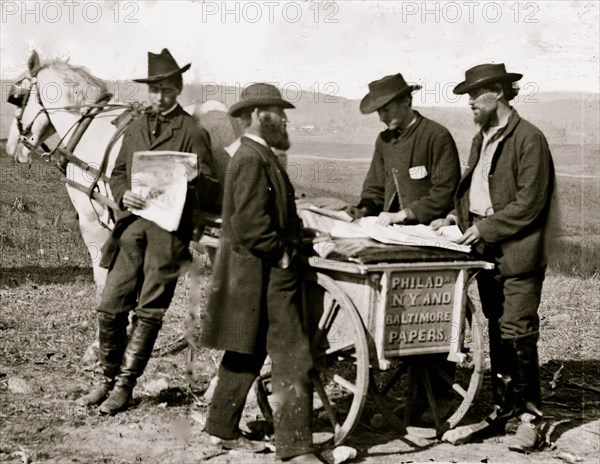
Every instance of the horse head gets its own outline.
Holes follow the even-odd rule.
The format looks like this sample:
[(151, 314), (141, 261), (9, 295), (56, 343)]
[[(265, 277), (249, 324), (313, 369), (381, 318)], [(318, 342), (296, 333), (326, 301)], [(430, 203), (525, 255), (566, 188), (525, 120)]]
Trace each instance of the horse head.
[(37, 151), (52, 134), (57, 133), (64, 143), (72, 134), (73, 129), (79, 122), (82, 114), (90, 105), (94, 104), (99, 96), (107, 92), (106, 84), (83, 68), (71, 65), (62, 61), (54, 61), (47, 63), (41, 63), (38, 53), (33, 51), (28, 61), (28, 69), (10, 89), (8, 101), (17, 107), (6, 147), (7, 153), (20, 163), (31, 162), (31, 153)]
[(55, 132), (48, 114), (44, 109), (39, 90), (37, 79), (41, 66), (38, 54), (34, 51), (28, 61), (28, 70), (18, 78), (9, 91), (8, 102), (16, 106), (15, 117), (12, 123), (6, 145), (6, 151), (8, 155), (13, 157), (17, 162), (24, 163), (30, 162), (32, 150), (37, 150), (44, 141)]

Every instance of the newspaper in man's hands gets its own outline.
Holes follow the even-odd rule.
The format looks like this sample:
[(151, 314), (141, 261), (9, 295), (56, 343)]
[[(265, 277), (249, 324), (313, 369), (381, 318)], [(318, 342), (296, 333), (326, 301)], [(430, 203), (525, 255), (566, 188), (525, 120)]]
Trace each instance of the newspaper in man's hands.
[(133, 153), (131, 179), (131, 190), (146, 200), (146, 207), (140, 210), (130, 209), (134, 214), (149, 220), (168, 231), (175, 231), (179, 227), (186, 198), (187, 190), (187, 183), (194, 179), (198, 173), (196, 154), (176, 151), (137, 151)]

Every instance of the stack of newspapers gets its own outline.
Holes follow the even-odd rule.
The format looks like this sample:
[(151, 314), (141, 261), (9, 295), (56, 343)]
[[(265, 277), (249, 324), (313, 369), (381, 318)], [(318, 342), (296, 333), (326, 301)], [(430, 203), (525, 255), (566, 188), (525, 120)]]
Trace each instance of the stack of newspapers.
[[(472, 247), (455, 243), (463, 235), (458, 226), (445, 226), (436, 231), (426, 225), (395, 225), (383, 226), (376, 223), (377, 217), (365, 217), (355, 221), (345, 212), (309, 206), (299, 211), (304, 227), (315, 229), (322, 234), (320, 242), (324, 241), (326, 236), (330, 240), (339, 239), (363, 239), (368, 238), (384, 244), (443, 248), (468, 253)], [(323, 245), (318, 248), (323, 249)]]

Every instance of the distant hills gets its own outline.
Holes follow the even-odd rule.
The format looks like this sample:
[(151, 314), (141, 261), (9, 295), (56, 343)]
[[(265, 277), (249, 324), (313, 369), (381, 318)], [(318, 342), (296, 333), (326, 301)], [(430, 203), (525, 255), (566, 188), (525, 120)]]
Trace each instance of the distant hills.
[[(309, 90), (283, 89), (284, 95), (295, 104), (296, 109), (288, 112), (292, 135), (320, 136), (329, 141), (372, 144), (377, 134), (383, 127), (376, 114), (365, 116), (358, 111), (359, 101), (315, 92)], [(551, 144), (599, 144), (600, 102), (599, 94), (571, 92), (547, 92), (524, 98), (514, 104), (519, 113), (543, 130)], [(476, 130), (469, 107), (464, 103), (458, 103), (454, 106), (415, 107), (418, 111), (444, 125), (451, 131), (461, 151), (467, 148)], [(212, 85), (186, 85), (179, 100), (184, 106), (195, 102), (201, 103), (210, 99), (223, 101), (228, 107), (238, 100), (239, 88)], [(117, 100), (122, 102), (147, 101), (147, 86), (127, 81), (109, 81), (109, 87)], [(2, 88), (2, 98), (0, 113), (0, 138), (6, 138), (15, 108), (6, 102), (10, 81), (0, 81)]]

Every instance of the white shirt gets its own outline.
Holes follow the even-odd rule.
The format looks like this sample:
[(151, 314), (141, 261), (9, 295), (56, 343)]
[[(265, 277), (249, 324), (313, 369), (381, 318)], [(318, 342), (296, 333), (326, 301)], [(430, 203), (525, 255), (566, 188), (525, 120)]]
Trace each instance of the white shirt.
[(472, 177), (469, 196), (470, 206), (470, 212), (480, 216), (486, 217), (494, 214), (489, 188), (489, 173), (494, 155), (499, 143), (503, 139), (506, 122), (505, 124), (488, 128), (487, 131), (482, 131), (483, 139), (479, 160), (473, 172)]

